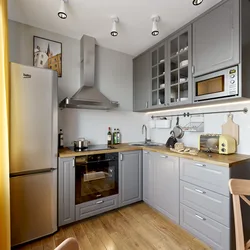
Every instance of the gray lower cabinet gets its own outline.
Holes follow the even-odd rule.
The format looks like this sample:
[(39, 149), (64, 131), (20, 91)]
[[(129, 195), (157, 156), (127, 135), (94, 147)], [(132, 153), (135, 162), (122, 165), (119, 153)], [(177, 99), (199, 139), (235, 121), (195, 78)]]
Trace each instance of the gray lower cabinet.
[(128, 152), (120, 153), (119, 170), (119, 207), (131, 204), (142, 200), (142, 162), (141, 151), (130, 151)]
[(180, 177), (182, 180), (210, 190), (224, 195), (229, 197), (228, 181), (230, 177), (230, 173), (228, 168), (217, 166), (213, 164), (201, 162), (185, 159), (181, 158), (183, 159), (180, 159)]
[(230, 229), (227, 227), (219, 223), (205, 215), (184, 205), (181, 204), (180, 209), (180, 225), (195, 235), (206, 243), (214, 249), (217, 250), (229, 250), (230, 248)]
[(194, 77), (196, 76), (215, 71), (238, 64), (240, 60), (240, 27), (239, 23), (240, 19), (239, 0), (228, 0), (220, 6), (212, 10), (193, 23), (193, 62), (195, 69)]
[(180, 218), (180, 225), (209, 245), (212, 249), (225, 250), (233, 249), (231, 246), (230, 234), (231, 222), (231, 209), (228, 185), (228, 182), (231, 177), (230, 169), (225, 167), (221, 167), (213, 164), (195, 161), (181, 158), (180, 161)]
[(150, 64), (150, 54), (151, 53), (147, 52), (133, 60), (133, 78), (134, 94), (133, 92), (134, 98), (134, 111), (146, 111), (150, 106), (150, 99), (149, 101), (150, 93), (150, 69), (151, 71)]
[(154, 202), (154, 174), (153, 155), (155, 153), (152, 153), (148, 151), (143, 151), (143, 201), (148, 204), (148, 205), (153, 206)]
[(159, 211), (177, 223), (179, 223), (179, 158), (177, 157), (170, 156), (163, 154), (155, 153), (154, 156), (154, 207)]
[(118, 195), (114, 195), (112, 196), (111, 196), (103, 198), (96, 200), (91, 201), (76, 205), (75, 207), (76, 215), (76, 221), (83, 219), (99, 214), (118, 208)]
[(58, 173), (59, 177), (58, 183), (59, 187), (58, 190), (58, 197), (59, 201), (58, 202), (59, 226), (65, 225), (71, 223), (75, 221), (75, 162), (74, 158), (59, 158), (59, 164)]

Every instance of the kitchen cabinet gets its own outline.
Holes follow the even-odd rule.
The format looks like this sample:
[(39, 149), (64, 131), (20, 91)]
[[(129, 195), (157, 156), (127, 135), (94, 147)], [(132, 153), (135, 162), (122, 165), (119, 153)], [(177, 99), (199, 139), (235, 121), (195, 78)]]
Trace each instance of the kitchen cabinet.
[(177, 223), (179, 223), (179, 158), (177, 157), (169, 156), (164, 154), (154, 153), (154, 171), (155, 169), (154, 176), (154, 207), (163, 214), (170, 218)]
[(191, 24), (189, 26), (168, 39), (168, 49), (167, 66), (168, 70), (167, 77), (167, 84), (168, 82), (167, 89), (167, 106), (173, 106), (187, 104), (192, 103), (192, 85), (193, 81), (192, 72), (192, 43)]
[(164, 107), (166, 104), (167, 91), (166, 74), (166, 43), (164, 42), (155, 48), (151, 50), (150, 54), (151, 68), (150, 66), (151, 91), (150, 106), (151, 108)]
[(59, 226), (65, 225), (71, 223), (75, 221), (75, 159), (73, 158), (59, 158), (58, 176), (59, 174), (58, 183), (59, 187), (58, 188), (58, 204), (59, 222)]
[(149, 101), (150, 93), (150, 54), (151, 53), (147, 52), (134, 59), (133, 64), (134, 95), (134, 111), (145, 111), (149, 108), (150, 100)]
[(213, 164), (195, 161), (181, 158), (180, 161), (180, 202), (181, 206), (180, 213), (180, 225), (202, 240), (214, 249), (222, 249), (220, 250), (234, 249), (233, 245), (231, 245), (230, 235), (232, 222), (231, 220), (232, 216), (232, 212), (230, 204), (230, 196), (228, 186), (229, 179), (240, 175), (238, 175), (242, 170), (240, 165), (234, 168), (240, 172), (233, 173), (229, 168), (221, 167)]
[(239, 22), (240, 18), (239, 13), (239, 0), (230, 0), (213, 9), (193, 23), (193, 54), (194, 76), (196, 76), (215, 71), (238, 64), (240, 60), (240, 28)]
[(142, 200), (142, 168), (141, 151), (131, 151), (129, 152), (119, 153), (120, 157), (119, 168), (119, 206), (123, 206), (131, 204)]
[(152, 153), (148, 151), (143, 151), (143, 201), (148, 204), (148, 205), (153, 206), (154, 200), (154, 174), (153, 157), (153, 153)]

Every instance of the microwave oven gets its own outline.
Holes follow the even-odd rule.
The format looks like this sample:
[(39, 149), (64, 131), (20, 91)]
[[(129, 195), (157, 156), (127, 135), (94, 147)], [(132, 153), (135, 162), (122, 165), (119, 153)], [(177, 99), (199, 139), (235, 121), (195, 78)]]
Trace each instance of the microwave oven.
[(229, 68), (208, 74), (201, 76), (195, 78), (194, 81), (195, 86), (194, 87), (194, 101), (197, 102), (203, 101), (220, 98), (224, 98), (234, 96), (238, 96), (239, 94), (239, 77), (238, 66), (234, 66)]

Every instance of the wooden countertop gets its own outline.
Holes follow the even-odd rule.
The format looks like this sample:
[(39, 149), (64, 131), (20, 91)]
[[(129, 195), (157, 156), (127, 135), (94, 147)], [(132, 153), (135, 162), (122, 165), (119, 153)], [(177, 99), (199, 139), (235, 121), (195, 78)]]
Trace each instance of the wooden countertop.
[(212, 156), (210, 158), (207, 153), (205, 153), (199, 152), (196, 156), (185, 154), (180, 154), (172, 151), (164, 146), (155, 146), (151, 147), (145, 146), (131, 146), (127, 144), (121, 144), (119, 145), (113, 145), (114, 149), (102, 150), (97, 151), (75, 152), (74, 152), (67, 148), (60, 149), (59, 152), (59, 157), (63, 158), (70, 157), (89, 155), (98, 154), (108, 153), (121, 152), (141, 150), (145, 150), (153, 152), (156, 152), (169, 155), (192, 160), (197, 161), (213, 164), (220, 166), (227, 167), (231, 167), (236, 165), (239, 163), (250, 161), (250, 155), (234, 154), (230, 155), (210, 154), (208, 154)]

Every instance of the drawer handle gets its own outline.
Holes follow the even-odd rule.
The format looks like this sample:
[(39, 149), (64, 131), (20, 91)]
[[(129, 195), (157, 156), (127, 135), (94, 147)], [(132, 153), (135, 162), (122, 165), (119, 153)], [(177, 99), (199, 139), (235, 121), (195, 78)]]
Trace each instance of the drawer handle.
[(195, 166), (202, 167), (206, 167), (206, 165), (204, 164), (196, 163)]
[(149, 152), (145, 151), (144, 154), (149, 154)]
[(202, 194), (206, 194), (206, 192), (198, 189), (196, 188), (195, 187), (195, 191)]
[(204, 218), (196, 214), (195, 216), (199, 219), (205, 221), (207, 219), (205, 218)]
[(164, 155), (159, 156), (162, 158), (168, 158), (168, 156)]
[(96, 204), (101, 204), (105, 202), (103, 201), (102, 199), (101, 201), (97, 201)]

